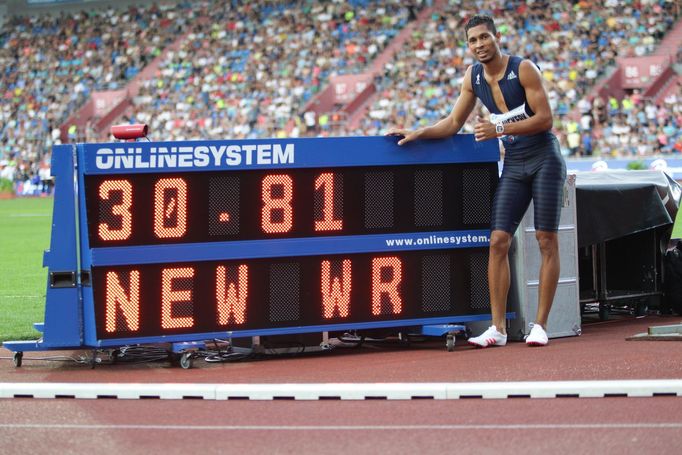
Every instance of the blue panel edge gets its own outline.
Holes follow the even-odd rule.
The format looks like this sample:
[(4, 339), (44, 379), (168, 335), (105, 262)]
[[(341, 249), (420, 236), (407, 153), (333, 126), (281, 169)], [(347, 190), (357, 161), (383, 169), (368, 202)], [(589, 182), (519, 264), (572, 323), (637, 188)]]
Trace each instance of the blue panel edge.
[(76, 175), (76, 166), (74, 162), (74, 145), (58, 145), (53, 147), (52, 174), (55, 178), (52, 225), (49, 250), (45, 251), (43, 258), (43, 266), (48, 268), (48, 277), (46, 287), (45, 309), (43, 331), (44, 345), (54, 347), (70, 347), (82, 343), (82, 332), (83, 328), (80, 286), (52, 286), (50, 275), (55, 274), (73, 274), (77, 281), (79, 273), (77, 251), (77, 232), (76, 225), (78, 189), (75, 179)]
[[(184, 261), (202, 261), (306, 256), (317, 255), (407, 251), (420, 250), (487, 247), (489, 244), (490, 230), (468, 230), (466, 231), (410, 232), (406, 233), (305, 238), (272, 239), (260, 240), (215, 242), (96, 248), (92, 249), (92, 266), (105, 266), (162, 263)], [(434, 238), (447, 239), (448, 243), (415, 243), (411, 245), (387, 246), (388, 242), (408, 238), (412, 240), (417, 239)], [(449, 243), (450, 238), (460, 239), (460, 243)]]
[(465, 326), (458, 324), (435, 324), (431, 325), (425, 325), (421, 327), (420, 334), (427, 336), (441, 336), (447, 333), (452, 332), (457, 332), (465, 330)]
[[(135, 344), (148, 344), (201, 341), (212, 339), (240, 338), (258, 336), (267, 336), (309, 333), (317, 333), (350, 330), (375, 329), (395, 327), (406, 327), (463, 322), (472, 322), (490, 320), (490, 314), (478, 314), (480, 315), (450, 316), (428, 318), (369, 322), (345, 324), (338, 324), (292, 327), (269, 329), (258, 329), (238, 331), (199, 333), (171, 336), (149, 337), (103, 340), (98, 340), (98, 347), (114, 347)], [(507, 312), (506, 319), (516, 319), (515, 312)]]
[(364, 166), (499, 162), (499, 143), (497, 139), (477, 142), (472, 134), (457, 134), (448, 138), (436, 140), (418, 140), (403, 146), (396, 145), (399, 138), (386, 136), (317, 138), (260, 139), (208, 141), (156, 142), (133, 142), (82, 144), (84, 169), (84, 174), (113, 174), (136, 173), (226, 171), (236, 170)]

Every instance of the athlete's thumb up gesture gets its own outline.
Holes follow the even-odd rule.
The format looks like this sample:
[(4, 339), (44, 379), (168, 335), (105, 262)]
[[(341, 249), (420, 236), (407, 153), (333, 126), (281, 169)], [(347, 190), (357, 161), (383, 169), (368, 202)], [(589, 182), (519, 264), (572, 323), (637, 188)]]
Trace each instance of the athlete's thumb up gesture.
[(481, 141), (498, 137), (495, 125), (481, 117), (477, 115), (474, 131), (476, 141)]

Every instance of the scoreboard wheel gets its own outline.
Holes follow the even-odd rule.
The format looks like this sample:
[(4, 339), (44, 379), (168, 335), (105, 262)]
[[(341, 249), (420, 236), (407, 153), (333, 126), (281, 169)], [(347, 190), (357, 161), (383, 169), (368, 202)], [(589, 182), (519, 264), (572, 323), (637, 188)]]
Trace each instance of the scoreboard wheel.
[(180, 360), (180, 366), (184, 369), (188, 369), (192, 368), (193, 364), (193, 353), (191, 352), (186, 352), (181, 355)]
[(446, 347), (448, 352), (450, 352), (454, 351), (455, 345), (455, 336), (452, 334), (448, 334), (446, 338)]
[(22, 366), (23, 354), (23, 352), (15, 352), (13, 355), (13, 362), (15, 366), (17, 368)]

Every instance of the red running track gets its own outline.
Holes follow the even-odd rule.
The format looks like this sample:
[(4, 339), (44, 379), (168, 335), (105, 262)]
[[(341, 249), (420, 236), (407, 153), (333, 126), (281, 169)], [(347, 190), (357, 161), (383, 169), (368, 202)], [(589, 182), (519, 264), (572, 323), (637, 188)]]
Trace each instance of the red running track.
[[(324, 451), (367, 453), (430, 453), (465, 450), (476, 453), (495, 453), (512, 450), (527, 453), (678, 453), (682, 442), (682, 396), (645, 398), (554, 398), (550, 399), (355, 401), (267, 401), (0, 399), (0, 434), (3, 443), (0, 453), (176, 453), (318, 453)], [(382, 345), (334, 351), (318, 355), (225, 364), (206, 364), (198, 360), (190, 371), (165, 363), (101, 366), (93, 370), (83, 365), (27, 361), (17, 370), (9, 360), (0, 363), (0, 382), (274, 383), (355, 382), (460, 382), (661, 379), (682, 379), (682, 350), (677, 342), (628, 341), (624, 338), (646, 331), (649, 326), (679, 323), (679, 318), (646, 317), (583, 326), (583, 336), (554, 340), (545, 348), (529, 348), (520, 342), (503, 347), (478, 350), (462, 345), (449, 354), (441, 343), (419, 343), (408, 348)], [(27, 357), (47, 353), (26, 353)]]

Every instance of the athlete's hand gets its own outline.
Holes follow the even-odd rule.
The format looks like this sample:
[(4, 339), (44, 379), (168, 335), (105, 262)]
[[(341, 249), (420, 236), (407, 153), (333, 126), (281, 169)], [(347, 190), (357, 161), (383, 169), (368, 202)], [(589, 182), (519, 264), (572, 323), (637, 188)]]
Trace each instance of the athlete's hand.
[(481, 141), (489, 139), (496, 138), (497, 136), (495, 125), (479, 116), (476, 119), (476, 123), (474, 128), (474, 132), (476, 141)]
[(399, 128), (391, 128), (386, 134), (386, 136), (403, 136), (403, 138), (398, 141), (397, 145), (403, 145), (416, 139), (419, 137), (419, 130), (415, 131), (410, 131), (405, 129)]

